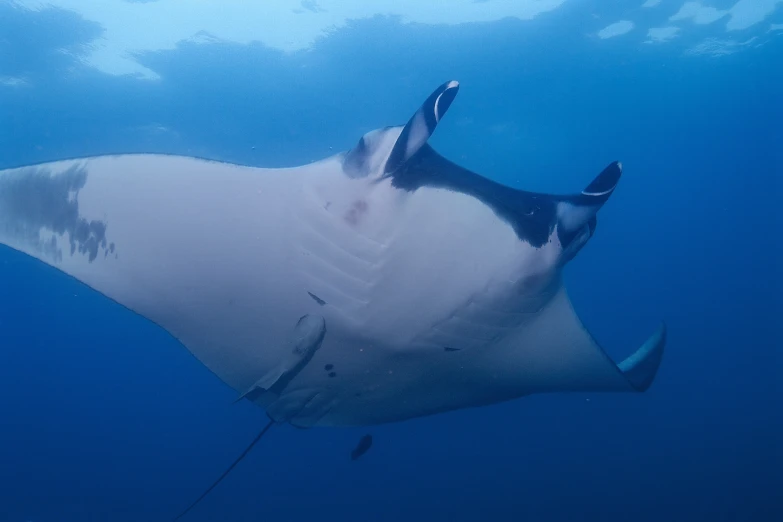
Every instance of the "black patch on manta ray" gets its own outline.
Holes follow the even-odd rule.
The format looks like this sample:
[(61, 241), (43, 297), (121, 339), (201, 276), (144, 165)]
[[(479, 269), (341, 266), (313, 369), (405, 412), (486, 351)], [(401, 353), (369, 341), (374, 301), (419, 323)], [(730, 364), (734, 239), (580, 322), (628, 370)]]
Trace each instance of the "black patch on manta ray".
[(460, 351), (460, 349), (447, 346), (445, 346), (444, 349), (444, 351), (449, 352), (453, 352)]
[[(39, 166), (23, 168), (5, 173), (0, 179), (0, 228), (6, 236), (15, 238), (36, 250), (42, 255), (55, 261), (62, 260), (63, 253), (54, 238), (69, 233), (70, 255), (78, 253), (88, 256), (89, 263), (94, 261), (99, 253), (115, 253), (115, 243), (107, 244), (106, 231), (107, 225), (104, 221), (96, 220), (89, 221), (80, 215), (78, 200), (79, 192), (86, 184), (88, 173), (84, 167), (76, 165), (54, 175), (49, 168)], [(41, 234), (53, 234), (49, 240), (41, 240)]]
[(502, 219), (510, 224), (520, 239), (538, 248), (547, 243), (557, 221), (556, 206), (559, 200), (568, 200), (567, 196), (559, 199), (552, 196), (513, 189), (483, 177), (452, 162), (441, 156), (426, 143), (417, 153), (395, 171), (387, 176), (392, 177), (392, 185), (399, 189), (412, 192), (423, 187), (443, 188), (472, 196), (486, 204)]

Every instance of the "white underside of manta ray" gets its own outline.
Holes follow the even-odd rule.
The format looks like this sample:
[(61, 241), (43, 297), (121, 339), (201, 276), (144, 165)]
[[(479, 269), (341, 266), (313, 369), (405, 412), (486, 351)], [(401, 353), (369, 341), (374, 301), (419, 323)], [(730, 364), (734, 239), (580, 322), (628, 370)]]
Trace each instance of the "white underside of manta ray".
[(619, 365), (612, 361), (585, 330), (572, 308), (560, 278), (564, 267), (594, 234), (596, 213), (613, 191), (621, 173), (619, 162), (610, 164), (582, 193), (566, 196), (538, 194), (507, 188), (449, 162), (425, 143), (457, 94), (458, 83), (448, 81), (433, 93), (404, 127), (389, 127), (367, 133), (352, 150), (308, 165), (279, 169), (256, 168), (180, 156), (133, 154), (66, 160), (0, 171), (0, 242), (51, 265), (167, 330), (242, 398), (263, 406), (272, 420), (302, 427), (380, 424), (456, 409), (490, 404), (540, 392), (579, 391), (644, 391), (653, 381), (663, 353), (666, 332), (663, 326), (639, 349)]

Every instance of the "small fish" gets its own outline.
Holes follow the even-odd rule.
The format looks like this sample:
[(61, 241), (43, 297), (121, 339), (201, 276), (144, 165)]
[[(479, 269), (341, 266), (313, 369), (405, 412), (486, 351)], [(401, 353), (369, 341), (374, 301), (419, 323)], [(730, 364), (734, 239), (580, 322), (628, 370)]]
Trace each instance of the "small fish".
[(369, 450), (372, 444), (372, 437), (370, 434), (366, 434), (361, 438), (356, 447), (352, 450), (351, 455), (351, 460), (356, 460)]

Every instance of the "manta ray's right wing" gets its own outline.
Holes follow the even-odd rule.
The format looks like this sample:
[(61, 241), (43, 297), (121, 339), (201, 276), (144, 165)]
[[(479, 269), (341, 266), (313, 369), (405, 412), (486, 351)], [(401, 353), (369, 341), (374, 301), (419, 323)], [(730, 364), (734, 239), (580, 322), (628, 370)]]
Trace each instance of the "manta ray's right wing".
[(630, 391), (643, 392), (651, 385), (657, 373), (663, 355), (666, 338), (666, 327), (664, 323), (634, 352), (618, 364), (611, 359), (582, 324), (572, 306), (565, 289), (561, 286), (556, 294), (540, 313), (538, 317), (524, 328), (515, 333), (512, 341), (517, 348), (516, 357), (506, 362), (515, 367), (531, 388), (530, 393), (568, 391), (611, 391), (615, 392)]

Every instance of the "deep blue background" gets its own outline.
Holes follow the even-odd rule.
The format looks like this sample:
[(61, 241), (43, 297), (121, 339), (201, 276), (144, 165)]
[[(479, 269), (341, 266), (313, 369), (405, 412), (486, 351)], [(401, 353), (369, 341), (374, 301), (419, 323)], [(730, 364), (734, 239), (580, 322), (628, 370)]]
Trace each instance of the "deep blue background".
[[(666, 355), (656, 383), (642, 395), (546, 395), (369, 429), (376, 443), (364, 458), (352, 463), (347, 455), (365, 429), (275, 429), (188, 520), (474, 521), (479, 520), (753, 521), (781, 518), (783, 415), (781, 405), (781, 176), (783, 172), (783, 38), (763, 36), (760, 47), (720, 58), (682, 54), (703, 33), (662, 46), (586, 38), (585, 31), (600, 3), (577, 2), (529, 22), (511, 20), (456, 27), (407, 26), (387, 17), (361, 21), (320, 40), (312, 50), (288, 56), (258, 44), (182, 44), (175, 50), (144, 54), (138, 60), (162, 75), (158, 82), (106, 75), (81, 65), (77, 59), (102, 28), (63, 10), (32, 12), (0, 3), (0, 75), (27, 77), (25, 87), (0, 87), (0, 168), (84, 155), (140, 151), (188, 154), (264, 166), (298, 165), (350, 147), (369, 129), (405, 122), (431, 90), (446, 80), (459, 79), (462, 89), (431, 142), (444, 155), (493, 179), (532, 190), (578, 191), (612, 159), (625, 164), (622, 183), (599, 216), (597, 234), (566, 270), (574, 305), (589, 328), (616, 359), (631, 353), (663, 318), (670, 328)], [(243, 448), (262, 425), (264, 412), (248, 404), (231, 404), (236, 395), (163, 331), (50, 268), (0, 246), (0, 522), (152, 521), (169, 519), (203, 490)]]

